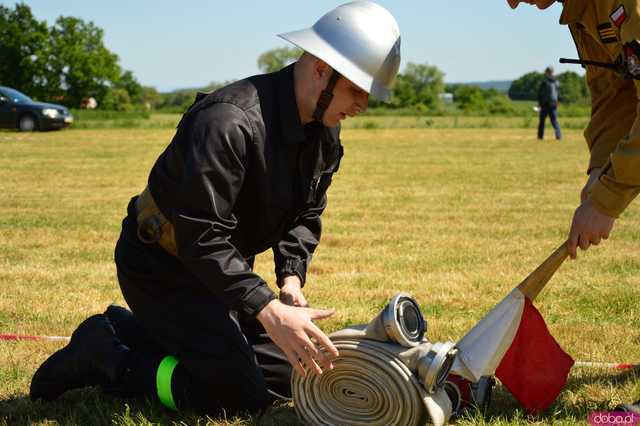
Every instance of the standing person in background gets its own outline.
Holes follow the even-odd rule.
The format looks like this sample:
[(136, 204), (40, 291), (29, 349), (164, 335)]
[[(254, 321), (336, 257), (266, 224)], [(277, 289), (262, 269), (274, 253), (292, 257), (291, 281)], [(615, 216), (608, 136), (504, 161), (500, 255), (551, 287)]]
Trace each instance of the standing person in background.
[(549, 116), (552, 125), (555, 131), (556, 140), (561, 140), (562, 137), (560, 127), (557, 118), (558, 96), (558, 83), (554, 75), (554, 69), (550, 66), (545, 69), (544, 78), (539, 87), (538, 92), (539, 116), (538, 135), (538, 139), (544, 139), (544, 134), (546, 117)]
[[(574, 213), (568, 239), (570, 256), (575, 259), (578, 245), (584, 251), (608, 238), (616, 220), (640, 192), (640, 121), (638, 116), (640, 85), (640, 0), (564, 0), (560, 24), (568, 25), (576, 45), (580, 59), (586, 69), (586, 76), (592, 100), (591, 118), (584, 134), (590, 150), (590, 160), (587, 171), (589, 176), (580, 196), (580, 204)], [(555, 0), (522, 0), (541, 9), (545, 9), (555, 4)], [(632, 404), (620, 405), (617, 409), (640, 413), (640, 400)], [(521, 0), (506, 0), (514, 10)]]

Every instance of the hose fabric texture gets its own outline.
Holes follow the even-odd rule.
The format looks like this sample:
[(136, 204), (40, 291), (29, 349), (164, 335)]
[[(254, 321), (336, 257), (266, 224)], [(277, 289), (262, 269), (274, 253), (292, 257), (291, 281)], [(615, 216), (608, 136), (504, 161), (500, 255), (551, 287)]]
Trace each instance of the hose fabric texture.
[(429, 395), (410, 368), (412, 355), (419, 347), (408, 349), (395, 344), (372, 340), (349, 337), (343, 330), (330, 336), (341, 355), (333, 363), (335, 369), (324, 371), (322, 375), (308, 374), (306, 378), (294, 373), (291, 383), (294, 406), (299, 417), (308, 425), (360, 425), (364, 426), (391, 425), (416, 426), (431, 423), (438, 426), (445, 424), (451, 415), (451, 402), (442, 387)]

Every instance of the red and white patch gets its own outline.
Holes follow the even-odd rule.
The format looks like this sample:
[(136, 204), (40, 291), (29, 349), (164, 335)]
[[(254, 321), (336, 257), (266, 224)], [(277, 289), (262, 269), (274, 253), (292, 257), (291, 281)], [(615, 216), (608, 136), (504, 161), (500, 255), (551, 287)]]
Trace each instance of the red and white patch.
[(620, 27), (627, 17), (624, 5), (621, 5), (613, 11), (610, 16), (611, 21), (616, 27)]

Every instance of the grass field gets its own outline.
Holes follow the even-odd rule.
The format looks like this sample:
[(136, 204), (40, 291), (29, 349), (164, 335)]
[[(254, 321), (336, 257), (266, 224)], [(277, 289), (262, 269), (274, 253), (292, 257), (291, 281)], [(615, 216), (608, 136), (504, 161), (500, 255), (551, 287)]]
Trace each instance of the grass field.
[[(538, 120), (535, 113), (531, 113), (528, 117), (481, 116), (452, 116), (384, 115), (369, 115), (346, 121), (343, 125), (344, 129), (362, 129), (371, 130), (375, 129), (416, 128), (449, 129), (482, 128), (503, 128), (510, 129), (514, 128), (529, 129), (537, 128)], [(159, 113), (149, 114), (116, 113), (97, 115), (97, 119), (85, 113), (76, 120), (73, 128), (87, 130), (136, 128), (147, 129), (174, 129), (182, 114)], [(562, 117), (562, 128), (567, 129), (584, 129), (588, 122), (588, 116), (579, 116), (577, 117)]]
[[(325, 214), (323, 239), (309, 273), (306, 294), (313, 306), (337, 308), (335, 316), (319, 324), (329, 332), (353, 323), (368, 322), (395, 292), (407, 291), (417, 298), (429, 323), (428, 337), (434, 341), (459, 338), (563, 241), (583, 183), (587, 153), (579, 130), (566, 130), (565, 142), (537, 142), (531, 129), (522, 129), (517, 117), (512, 128), (391, 128), (364, 125), (365, 118), (344, 130), (345, 157), (329, 193), (329, 206)], [(145, 129), (74, 130), (30, 134), (0, 132), (0, 333), (67, 335), (88, 315), (102, 312), (110, 302), (123, 303), (115, 277), (113, 250), (128, 199), (145, 186), (148, 170), (173, 134), (171, 128)], [(536, 302), (552, 333), (569, 354), (581, 361), (638, 362), (640, 342), (640, 210), (637, 202), (620, 219), (610, 240), (562, 267)], [(38, 365), (61, 344), (29, 342), (0, 342), (0, 425), (29, 424), (113, 424), (117, 425), (178, 424), (298, 424), (292, 407), (283, 404), (262, 418), (213, 419), (170, 414), (159, 406), (110, 398), (95, 390), (72, 392), (53, 404), (33, 403), (26, 398), (31, 377)], [(589, 411), (610, 409), (620, 402), (640, 398), (640, 373), (574, 369), (565, 390), (551, 409), (537, 417), (526, 417), (506, 390), (498, 386), (489, 411), (459, 420), (458, 424), (585, 424)], [(274, 280), (270, 256), (260, 256), (255, 269), (272, 284)]]

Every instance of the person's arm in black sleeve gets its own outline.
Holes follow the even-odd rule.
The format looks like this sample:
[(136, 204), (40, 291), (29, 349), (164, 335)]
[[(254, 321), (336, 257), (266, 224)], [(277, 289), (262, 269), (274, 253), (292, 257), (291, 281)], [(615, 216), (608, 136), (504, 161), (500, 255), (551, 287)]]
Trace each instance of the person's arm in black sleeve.
[(191, 139), (185, 144), (184, 157), (184, 171), (178, 205), (173, 208), (172, 221), (174, 225), (178, 256), (186, 267), (204, 284), (223, 299), (231, 307), (244, 310), (247, 314), (254, 315), (275, 298), (275, 294), (258, 275), (253, 272), (241, 254), (229, 240), (237, 225), (233, 210), (238, 195), (243, 184), (247, 162), (247, 149), (252, 139), (252, 128), (243, 111), (230, 104), (216, 104), (195, 114), (185, 126), (185, 137)]
[(330, 129), (324, 129), (323, 141), (317, 154), (316, 161), (320, 158), (325, 159), (320, 163), (329, 164), (311, 183), (311, 191), (308, 195), (306, 208), (294, 219), (288, 231), (273, 248), (277, 284), (281, 289), (285, 277), (292, 275), (298, 276), (300, 280), (300, 287), (304, 286), (306, 279), (306, 273), (314, 252), (320, 240), (322, 227), (321, 216), (327, 204), (327, 198), (326, 193), (331, 183), (333, 175), (338, 172), (343, 153), (343, 148), (340, 142), (340, 126)]
[(318, 194), (319, 201), (306, 209), (295, 219), (290, 229), (276, 246), (273, 247), (276, 277), (278, 286), (282, 286), (284, 277), (291, 275), (296, 275), (300, 278), (301, 286), (305, 285), (307, 268), (311, 261), (312, 256), (320, 240), (322, 226), (320, 217), (327, 204), (327, 198), (325, 193)]

